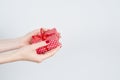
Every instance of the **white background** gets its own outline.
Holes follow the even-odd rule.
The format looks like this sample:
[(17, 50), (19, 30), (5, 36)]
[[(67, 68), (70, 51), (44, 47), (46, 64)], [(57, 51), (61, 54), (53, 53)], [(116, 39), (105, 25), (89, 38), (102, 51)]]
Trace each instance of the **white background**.
[(61, 33), (62, 37), (61, 41), (63, 45), (62, 49), (53, 57), (49, 59), (48, 59), (42, 63), (38, 64), (30, 62), (17, 62), (0, 65), (0, 80), (120, 80), (120, 1), (118, 0), (58, 0), (4, 0), (0, 0), (0, 37), (1, 39), (6, 38), (13, 38), (18, 37), (24, 35), (30, 31), (35, 29), (37, 28), (44, 27), (49, 28), (56, 27)]

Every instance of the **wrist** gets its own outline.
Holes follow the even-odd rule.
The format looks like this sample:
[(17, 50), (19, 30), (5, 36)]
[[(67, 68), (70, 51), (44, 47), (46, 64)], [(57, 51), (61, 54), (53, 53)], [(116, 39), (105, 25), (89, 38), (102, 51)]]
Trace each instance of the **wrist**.
[(16, 38), (16, 39), (19, 44), (19, 46), (20, 48), (25, 46), (26, 45), (24, 41), (24, 38), (22, 37), (18, 37), (20, 38)]
[(22, 60), (22, 58), (17, 52), (17, 50), (12, 50), (14, 51), (3, 52), (5, 53), (0, 54), (0, 64), (9, 63), (10, 62), (14, 62)]
[(18, 49), (17, 51), (16, 49), (15, 54), (13, 54), (15, 59), (17, 60), (15, 61), (19, 61), (24, 60), (23, 56), (22, 56), (20, 51)]

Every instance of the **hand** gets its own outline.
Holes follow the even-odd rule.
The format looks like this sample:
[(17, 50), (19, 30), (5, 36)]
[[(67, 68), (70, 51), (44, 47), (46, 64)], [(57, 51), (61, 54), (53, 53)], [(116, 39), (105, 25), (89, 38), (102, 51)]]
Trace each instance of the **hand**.
[(18, 38), (12, 39), (6, 39), (0, 40), (0, 52), (3, 52), (13, 50), (24, 47), (24, 46), (29, 45), (30, 45), (31, 37), (34, 35), (38, 34), (40, 32), (39, 29), (37, 29), (35, 30), (31, 32), (30, 32), (24, 36)]
[[(42, 62), (43, 60), (48, 58), (52, 56), (59, 50), (61, 46), (59, 46), (56, 48), (52, 50), (47, 52), (44, 54), (38, 54), (36, 53), (36, 49), (42, 46), (48, 45), (44, 42), (39, 42), (34, 44), (30, 44), (31, 36), (36, 35), (40, 32), (39, 29), (37, 29), (33, 31), (25, 35), (25, 36), (14, 39), (0, 40), (0, 45), (1, 43), (0, 48), (0, 52), (4, 53), (2, 54), (0, 54), (0, 64), (5, 63), (19, 61), (23, 60), (28, 61), (38, 62)], [(46, 30), (48, 29), (43, 29)]]
[(44, 42), (40, 42), (38, 43), (26, 46), (17, 50), (16, 53), (19, 58), (19, 60), (22, 60), (35, 62), (39, 63), (48, 58), (54, 55), (60, 48), (60, 46), (59, 46), (56, 48), (52, 50), (47, 52), (44, 54), (37, 54), (36, 52), (36, 48), (38, 48), (42, 46), (45, 46), (47, 44)]
[[(35, 29), (37, 30), (34, 30), (28, 33), (24, 36), (23, 35), (20, 39), (23, 45), (24, 46), (29, 45), (31, 40), (31, 37), (34, 35), (36, 35), (40, 33), (40, 29)], [(44, 28), (42, 28), (46, 31), (48, 29)]]
[(37, 30), (33, 30), (33, 31), (28, 33), (24, 36), (20, 37), (21, 42), (23, 45), (24, 46), (29, 45), (31, 40), (31, 38), (34, 34), (35, 35), (39, 34), (40, 30), (41, 29), (35, 29)]

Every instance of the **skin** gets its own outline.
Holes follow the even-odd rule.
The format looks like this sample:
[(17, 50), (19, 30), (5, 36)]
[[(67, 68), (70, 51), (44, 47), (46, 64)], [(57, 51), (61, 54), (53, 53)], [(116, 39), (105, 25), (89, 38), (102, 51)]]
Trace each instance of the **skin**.
[(39, 63), (48, 58), (52, 56), (59, 50), (61, 46), (59, 46), (56, 48), (52, 50), (47, 52), (44, 54), (38, 54), (36, 53), (36, 49), (42, 46), (48, 45), (43, 41), (44, 42), (39, 42), (34, 44), (30, 44), (31, 36), (34, 35), (38, 34), (39, 33), (39, 29), (37, 29), (29, 33), (24, 36), (14, 39), (10, 39), (0, 40), (0, 64), (12, 62), (19, 61), (30, 61), (34, 62)]

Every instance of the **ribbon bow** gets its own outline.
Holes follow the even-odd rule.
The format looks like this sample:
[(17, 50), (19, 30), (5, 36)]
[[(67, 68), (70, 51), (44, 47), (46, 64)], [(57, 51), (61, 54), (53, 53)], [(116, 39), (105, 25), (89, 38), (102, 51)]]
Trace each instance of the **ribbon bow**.
[(44, 41), (48, 44), (45, 46), (43, 46), (36, 49), (37, 54), (44, 54), (44, 53), (53, 49), (56, 48), (56, 47), (61, 45), (60, 41), (59, 43), (60, 35), (55, 28), (47, 30), (45, 31), (42, 27), (40, 30), (40, 33), (36, 35), (33, 35), (31, 40), (31, 44), (43, 41)]

